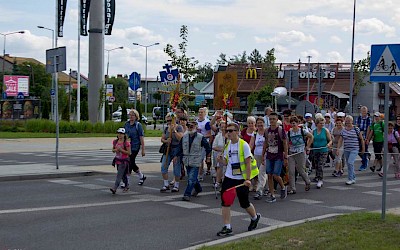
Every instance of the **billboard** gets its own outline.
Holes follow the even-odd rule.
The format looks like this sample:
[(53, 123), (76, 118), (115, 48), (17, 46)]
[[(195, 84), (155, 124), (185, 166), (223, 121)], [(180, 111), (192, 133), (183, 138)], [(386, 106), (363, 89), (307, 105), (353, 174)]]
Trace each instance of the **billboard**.
[(29, 96), (29, 76), (8, 75), (4, 75), (3, 81), (5, 84), (6, 88), (5, 92), (8, 98), (9, 97), (16, 97), (20, 92), (24, 94), (24, 96)]
[(40, 100), (35, 99), (35, 100), (26, 99), (24, 100), (19, 100), (11, 99), (9, 100), (4, 100), (0, 101), (0, 119), (34, 119), (39, 118), (40, 114)]

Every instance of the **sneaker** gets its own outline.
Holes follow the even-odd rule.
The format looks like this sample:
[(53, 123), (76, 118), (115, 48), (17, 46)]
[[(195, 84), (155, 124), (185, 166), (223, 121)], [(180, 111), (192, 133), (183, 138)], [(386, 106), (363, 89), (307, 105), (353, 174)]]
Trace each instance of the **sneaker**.
[(256, 214), (257, 218), (254, 220), (251, 219), (250, 224), (248, 227), (248, 231), (252, 231), (252, 230), (256, 229), (258, 223), (261, 217), (261, 215), (262, 214), (258, 213)]
[(382, 166), (381, 166), (375, 171), (380, 172), (382, 170)]
[(253, 198), (256, 200), (261, 200), (263, 195), (262, 194), (261, 192), (256, 192), (256, 193)]
[(283, 189), (281, 189), (281, 194), (280, 198), (283, 199), (285, 199), (287, 196), (287, 188)]
[(375, 166), (371, 166), (373, 167), (370, 167), (370, 170), (373, 172), (375, 172)]
[(334, 170), (332, 174), (332, 176), (337, 177), (338, 177), (338, 171)]
[(192, 195), (193, 197), (197, 197), (200, 192), (203, 192), (201, 191), (197, 191), (194, 189), (193, 188)]
[(359, 171), (364, 171), (368, 168), (366, 166), (362, 165), (361, 165), (359, 169)]
[(172, 188), (171, 192), (179, 192), (179, 188), (175, 187), (173, 188)]
[(338, 173), (338, 177), (344, 176), (343, 175), (344, 173), (341, 169)]
[(267, 197), (266, 202), (271, 203), (277, 202), (276, 201), (276, 197), (271, 195)]
[(169, 184), (172, 188), (174, 186), (175, 182), (174, 180), (173, 180), (169, 182)]
[(125, 183), (123, 182), (122, 181), (120, 185), (121, 189), (124, 189), (125, 187)]
[(183, 196), (182, 199), (184, 201), (190, 201), (190, 197), (188, 196)]
[(168, 186), (163, 186), (160, 190), (160, 192), (165, 192), (170, 190), (170, 187)]
[(346, 183), (346, 185), (351, 185), (356, 183), (355, 180), (348, 180)]
[(291, 194), (289, 195), (296, 194), (296, 190), (291, 190), (287, 192), (288, 195)]
[(317, 177), (316, 177), (311, 180), (311, 181), (317, 183), (319, 181)]
[(116, 190), (112, 188), (110, 188), (110, 191), (113, 193), (111, 194), (116, 194)]
[(143, 177), (139, 180), (138, 185), (140, 185), (140, 186), (144, 184), (144, 182), (147, 178), (147, 177), (143, 175)]
[(217, 236), (228, 236), (232, 234), (233, 232), (231, 228), (226, 228), (228, 227), (224, 226), (221, 231), (220, 230), (217, 234)]
[(383, 177), (383, 173), (381, 172), (380, 172), (377, 174), (381, 177)]
[(199, 182), (203, 182), (204, 180), (203, 176), (199, 176), (198, 179)]
[(318, 181), (316, 187), (317, 185), (317, 189), (319, 189), (323, 186), (323, 182), (324, 181), (320, 180)]
[(125, 193), (129, 191), (129, 187), (125, 187), (123, 190), (124, 194)]
[(309, 191), (311, 187), (311, 186), (310, 182), (309, 184), (306, 184), (305, 187), (305, 191)]

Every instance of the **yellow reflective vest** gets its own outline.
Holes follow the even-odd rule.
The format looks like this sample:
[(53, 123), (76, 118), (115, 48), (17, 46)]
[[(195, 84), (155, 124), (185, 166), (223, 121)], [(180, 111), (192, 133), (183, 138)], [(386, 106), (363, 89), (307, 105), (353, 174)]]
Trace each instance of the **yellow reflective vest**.
[[(239, 146), (238, 150), (240, 167), (243, 178), (246, 180), (247, 178), (246, 166), (244, 152), (244, 144), (247, 143), (247, 142), (240, 138), (239, 139)], [(251, 165), (250, 163), (251, 169), (250, 178), (248, 179), (252, 179), (259, 174), (259, 169), (258, 169), (256, 160), (255, 160), (253, 155), (251, 153)], [(231, 142), (230, 143), (230, 140), (229, 140), (225, 147), (226, 150), (229, 146)], [(228, 155), (226, 155), (226, 161), (228, 161)]]

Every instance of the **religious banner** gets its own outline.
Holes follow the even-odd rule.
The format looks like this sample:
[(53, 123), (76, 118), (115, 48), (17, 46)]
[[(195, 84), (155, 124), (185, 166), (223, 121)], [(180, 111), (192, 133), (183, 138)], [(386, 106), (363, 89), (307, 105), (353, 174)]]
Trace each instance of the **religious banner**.
[(166, 65), (162, 67), (166, 70), (158, 72), (160, 73), (161, 81), (162, 85), (166, 87), (172, 85), (176, 85), (178, 81), (179, 70), (177, 69), (172, 69), (171, 70), (172, 66), (168, 64), (164, 64)]
[(115, 16), (115, 0), (105, 0), (105, 35), (111, 35), (113, 25)]
[(90, 8), (90, 0), (80, 0), (80, 34), (83, 36), (88, 36), (87, 26), (89, 10)]
[(238, 87), (237, 78), (237, 71), (224, 71), (220, 72), (216, 72), (214, 76), (214, 96), (215, 94), (214, 103), (214, 109), (231, 109), (235, 107), (239, 107), (239, 101), (237, 97), (237, 91)]
[(58, 25), (57, 34), (58, 32), (57, 36), (59, 37), (63, 37), (63, 27), (65, 18), (65, 14), (67, 2), (67, 0), (58, 0), (57, 11), (57, 27)]

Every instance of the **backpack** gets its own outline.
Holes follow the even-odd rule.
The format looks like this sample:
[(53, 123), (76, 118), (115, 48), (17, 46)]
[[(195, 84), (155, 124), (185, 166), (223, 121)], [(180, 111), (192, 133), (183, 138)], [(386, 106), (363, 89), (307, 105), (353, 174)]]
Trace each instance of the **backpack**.
[[(301, 130), (301, 134), (304, 142), (306, 145), (306, 140), (304, 132), (304, 129), (302, 128), (298, 128)], [(291, 141), (290, 130), (288, 132), (288, 141)]]

